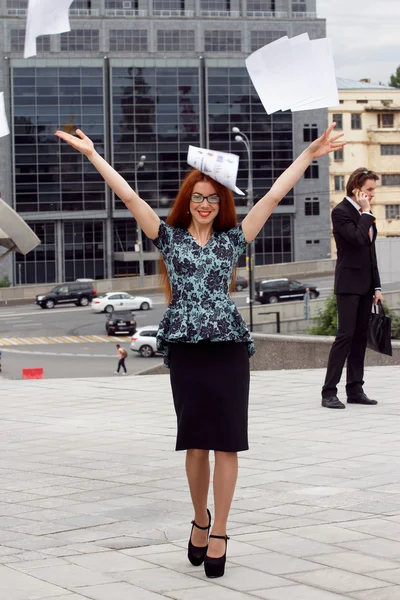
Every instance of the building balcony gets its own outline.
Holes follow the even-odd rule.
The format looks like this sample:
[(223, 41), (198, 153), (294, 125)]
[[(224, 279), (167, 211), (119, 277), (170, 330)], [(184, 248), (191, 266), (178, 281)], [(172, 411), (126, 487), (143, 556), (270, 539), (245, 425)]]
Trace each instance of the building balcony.
[(6, 12), (7, 16), (14, 17), (25, 17), (27, 14), (27, 9), (18, 9), (8, 8)]
[(247, 17), (254, 18), (288, 18), (288, 12), (286, 11), (247, 11)]
[(315, 12), (293, 12), (292, 14), (292, 18), (301, 19), (316, 19), (317, 17), (317, 13)]
[(154, 17), (191, 17), (191, 18), (195, 16), (195, 12), (191, 10), (154, 10), (153, 8), (152, 15)]
[(70, 9), (68, 14), (72, 17), (87, 17), (96, 16), (96, 17), (100, 15), (100, 11), (96, 9)]
[(214, 18), (212, 17), (233, 18), (239, 18), (241, 15), (240, 11), (208, 11), (202, 10), (204, 11), (200, 11), (200, 16), (205, 17), (209, 17)]
[(148, 16), (148, 10), (122, 9), (105, 9), (105, 17), (124, 18), (144, 17)]

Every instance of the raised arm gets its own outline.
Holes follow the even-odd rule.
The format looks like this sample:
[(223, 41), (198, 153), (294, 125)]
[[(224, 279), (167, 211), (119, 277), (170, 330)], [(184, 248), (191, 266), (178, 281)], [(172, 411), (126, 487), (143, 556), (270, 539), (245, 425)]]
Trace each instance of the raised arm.
[(158, 216), (148, 204), (140, 198), (123, 177), (116, 172), (96, 151), (93, 143), (79, 128), (76, 132), (79, 137), (71, 135), (62, 131), (57, 131), (55, 135), (86, 156), (107, 183), (115, 193), (124, 203), (146, 235), (151, 239), (155, 239), (158, 234), (160, 220)]
[(324, 133), (322, 136), (310, 144), (306, 150), (293, 162), (275, 182), (267, 194), (261, 199), (256, 204), (242, 222), (243, 233), (247, 241), (250, 242), (255, 238), (276, 207), (282, 199), (294, 186), (314, 159), (321, 157), (335, 150), (341, 149), (345, 144), (345, 142), (336, 142), (343, 134), (336, 135), (331, 138), (329, 137), (337, 123), (333, 123)]

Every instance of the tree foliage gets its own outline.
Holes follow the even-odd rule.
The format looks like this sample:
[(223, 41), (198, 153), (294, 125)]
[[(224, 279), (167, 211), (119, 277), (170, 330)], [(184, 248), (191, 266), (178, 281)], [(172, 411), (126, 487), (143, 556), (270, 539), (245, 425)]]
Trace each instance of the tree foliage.
[(389, 86), (397, 88), (400, 88), (400, 64), (396, 71), (396, 73), (391, 75), (389, 83)]
[(315, 325), (309, 329), (310, 333), (314, 335), (318, 335), (335, 336), (337, 332), (337, 307), (336, 296), (332, 293), (326, 300), (324, 310), (319, 312), (318, 316), (313, 319)]
[(6, 288), (11, 286), (10, 281), (7, 275), (5, 275), (3, 279), (0, 280), (0, 288)]

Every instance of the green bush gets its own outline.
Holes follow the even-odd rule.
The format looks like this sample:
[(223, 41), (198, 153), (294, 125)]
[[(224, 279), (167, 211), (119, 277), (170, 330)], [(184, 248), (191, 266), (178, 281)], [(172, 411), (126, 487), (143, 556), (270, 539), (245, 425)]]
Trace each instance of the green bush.
[(0, 288), (5, 288), (10, 287), (11, 284), (9, 279), (7, 275), (2, 279), (0, 281)]
[(313, 318), (315, 325), (310, 328), (309, 332), (314, 335), (336, 336), (337, 330), (337, 309), (336, 296), (332, 293), (326, 300), (324, 310), (319, 312), (318, 316)]

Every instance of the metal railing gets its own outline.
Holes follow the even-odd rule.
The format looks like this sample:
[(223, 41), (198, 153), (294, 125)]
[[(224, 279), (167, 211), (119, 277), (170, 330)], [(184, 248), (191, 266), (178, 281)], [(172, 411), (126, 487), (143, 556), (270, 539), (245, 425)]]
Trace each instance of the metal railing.
[(308, 19), (308, 18), (312, 19), (317, 18), (317, 13), (315, 12), (297, 12), (293, 11), (292, 16), (295, 18), (304, 19)]
[(120, 9), (106, 9), (105, 12), (105, 16), (108, 17), (144, 17), (148, 16), (148, 11), (146, 10), (121, 9)]
[(247, 11), (247, 14), (246, 12), (247, 17), (258, 18), (287, 18), (288, 16), (288, 12), (286, 11)]
[[(277, 330), (276, 333), (279, 334), (281, 333), (281, 329), (280, 312), (278, 311), (271, 311), (269, 312), (263, 312), (258, 314), (263, 315), (267, 315), (274, 314), (276, 317), (276, 326)], [(264, 324), (269, 324), (269, 322), (264, 322), (266, 323), (261, 323)]]
[(154, 10), (153, 8), (152, 15), (152, 16), (163, 17), (194, 17), (195, 13), (191, 10)]
[(200, 15), (204, 17), (216, 17), (233, 18), (237, 18), (241, 16), (240, 11), (218, 11), (202, 10), (201, 12), (200, 10)]
[(101, 12), (97, 9), (70, 9), (68, 14), (72, 17), (82, 17), (99, 16)]

